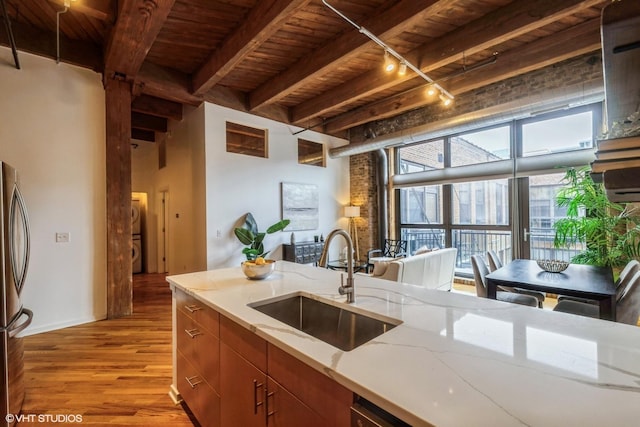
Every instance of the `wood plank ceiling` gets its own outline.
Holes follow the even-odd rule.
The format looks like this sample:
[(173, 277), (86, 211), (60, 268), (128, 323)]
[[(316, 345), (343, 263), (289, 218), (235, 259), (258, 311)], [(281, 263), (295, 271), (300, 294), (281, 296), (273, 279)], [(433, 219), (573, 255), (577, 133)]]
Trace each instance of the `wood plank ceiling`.
[[(382, 72), (383, 49), (318, 0), (76, 0), (65, 10), (64, 0), (4, 0), (18, 50), (56, 59), (56, 18), (59, 18), (60, 49), (59, 60), (102, 72), (105, 79), (116, 78), (132, 82), (132, 133), (135, 138), (153, 140), (155, 132), (166, 132), (168, 119), (181, 120), (182, 105), (197, 105), (206, 101), (343, 137), (354, 126), (391, 117), (439, 100), (425, 95), (426, 81), (411, 70), (404, 76)], [(456, 97), (464, 97), (469, 91), (600, 48), (599, 12), (611, 0), (327, 0), (350, 19), (370, 31)], [(10, 45), (5, 30), (1, 29), (0, 44)]]

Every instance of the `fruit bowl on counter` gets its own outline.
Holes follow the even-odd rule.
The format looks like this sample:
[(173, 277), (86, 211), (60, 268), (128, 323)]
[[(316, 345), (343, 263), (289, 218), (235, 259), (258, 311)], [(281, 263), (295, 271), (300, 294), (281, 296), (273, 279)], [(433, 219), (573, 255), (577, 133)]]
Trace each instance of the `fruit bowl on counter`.
[(265, 279), (271, 275), (275, 268), (275, 260), (270, 260), (259, 257), (254, 260), (249, 260), (245, 261), (241, 264), (242, 270), (246, 277), (252, 280), (260, 280)]

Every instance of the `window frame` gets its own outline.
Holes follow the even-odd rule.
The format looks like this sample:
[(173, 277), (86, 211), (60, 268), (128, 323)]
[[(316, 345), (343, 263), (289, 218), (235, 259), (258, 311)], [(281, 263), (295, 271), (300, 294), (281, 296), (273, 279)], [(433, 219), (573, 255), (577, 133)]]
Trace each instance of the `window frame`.
[[(444, 230), (446, 247), (452, 247), (453, 233), (457, 230), (478, 230), (502, 232), (507, 231), (511, 235), (512, 255), (516, 258), (523, 258), (529, 255), (524, 228), (529, 228), (529, 192), (523, 188), (528, 182), (528, 176), (552, 172), (549, 168), (540, 162), (540, 158), (546, 158), (550, 164), (557, 159), (556, 153), (522, 157), (523, 125), (591, 111), (592, 115), (592, 142), (591, 147), (569, 151), (568, 153), (585, 153), (577, 161), (581, 162), (595, 151), (597, 137), (602, 121), (602, 102), (546, 113), (523, 119), (513, 120), (488, 126), (480, 126), (475, 129), (413, 143), (411, 145), (426, 144), (433, 141), (444, 140), (444, 170), (433, 170), (404, 175), (397, 183), (394, 174), (392, 181), (394, 190), (396, 219), (395, 230), (397, 236), (402, 236), (405, 230), (429, 229)], [(453, 221), (453, 183), (488, 182), (498, 178), (507, 178), (507, 188), (506, 225), (484, 224), (458, 224)], [(505, 174), (505, 164), (495, 165), (502, 170), (496, 172), (490, 167), (478, 167), (478, 165), (451, 166), (451, 138), (457, 136), (505, 126), (510, 128), (510, 157), (507, 161), (514, 165), (509, 168), (515, 171), (520, 161), (524, 159), (521, 175), (513, 173)], [(442, 222), (437, 224), (403, 223), (400, 200), (400, 189), (427, 186), (442, 185)], [(396, 147), (395, 152), (394, 171), (401, 171), (401, 160), (398, 150), (404, 147)], [(571, 167), (579, 167), (579, 164), (556, 169), (555, 172), (561, 172)], [(519, 209), (513, 210), (513, 202), (518, 197)], [(457, 268), (464, 264), (458, 253)], [(470, 276), (469, 271), (467, 270), (463, 276)], [(531, 157), (539, 157), (531, 162)], [(485, 192), (489, 191), (485, 185)]]

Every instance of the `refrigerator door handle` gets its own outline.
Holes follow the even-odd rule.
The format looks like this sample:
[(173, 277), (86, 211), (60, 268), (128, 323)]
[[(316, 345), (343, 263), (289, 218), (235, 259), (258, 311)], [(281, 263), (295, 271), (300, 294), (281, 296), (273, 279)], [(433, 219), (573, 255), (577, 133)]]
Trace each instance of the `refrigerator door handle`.
[(31, 324), (33, 317), (33, 312), (29, 309), (23, 307), (22, 312), (16, 321), (24, 314), (28, 315), (27, 319), (20, 324), (12, 328), (8, 328), (8, 333), (10, 338), (14, 337), (25, 329)]
[[(9, 231), (10, 243), (10, 250), (12, 267), (16, 289), (19, 294), (25, 282), (30, 254), (30, 228), (27, 214), (26, 205), (17, 185), (15, 185), (13, 191), (13, 196), (11, 202), (9, 218), (10, 224)], [(20, 238), (24, 240), (23, 250), (21, 254), (16, 254), (16, 241)], [(23, 236), (15, 236), (17, 221), (20, 221)], [(20, 255), (19, 263), (17, 262)]]

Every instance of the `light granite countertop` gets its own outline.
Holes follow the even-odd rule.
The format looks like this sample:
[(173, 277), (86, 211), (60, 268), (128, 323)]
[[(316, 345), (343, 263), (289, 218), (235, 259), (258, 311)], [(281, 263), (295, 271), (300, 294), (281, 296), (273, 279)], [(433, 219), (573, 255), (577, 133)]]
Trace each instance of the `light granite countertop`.
[(247, 280), (239, 267), (171, 276), (167, 279), (172, 286), (192, 295), (219, 312), (398, 417), (415, 426), (605, 426), (637, 426), (640, 420), (640, 327), (516, 305), (462, 294), (432, 290), (356, 275), (356, 301), (352, 307), (401, 320), (402, 324), (354, 350), (345, 352), (284, 324), (248, 306), (253, 302), (300, 291), (326, 299), (343, 302), (346, 298), (338, 294), (339, 272), (278, 260), (275, 273), (263, 281)]

